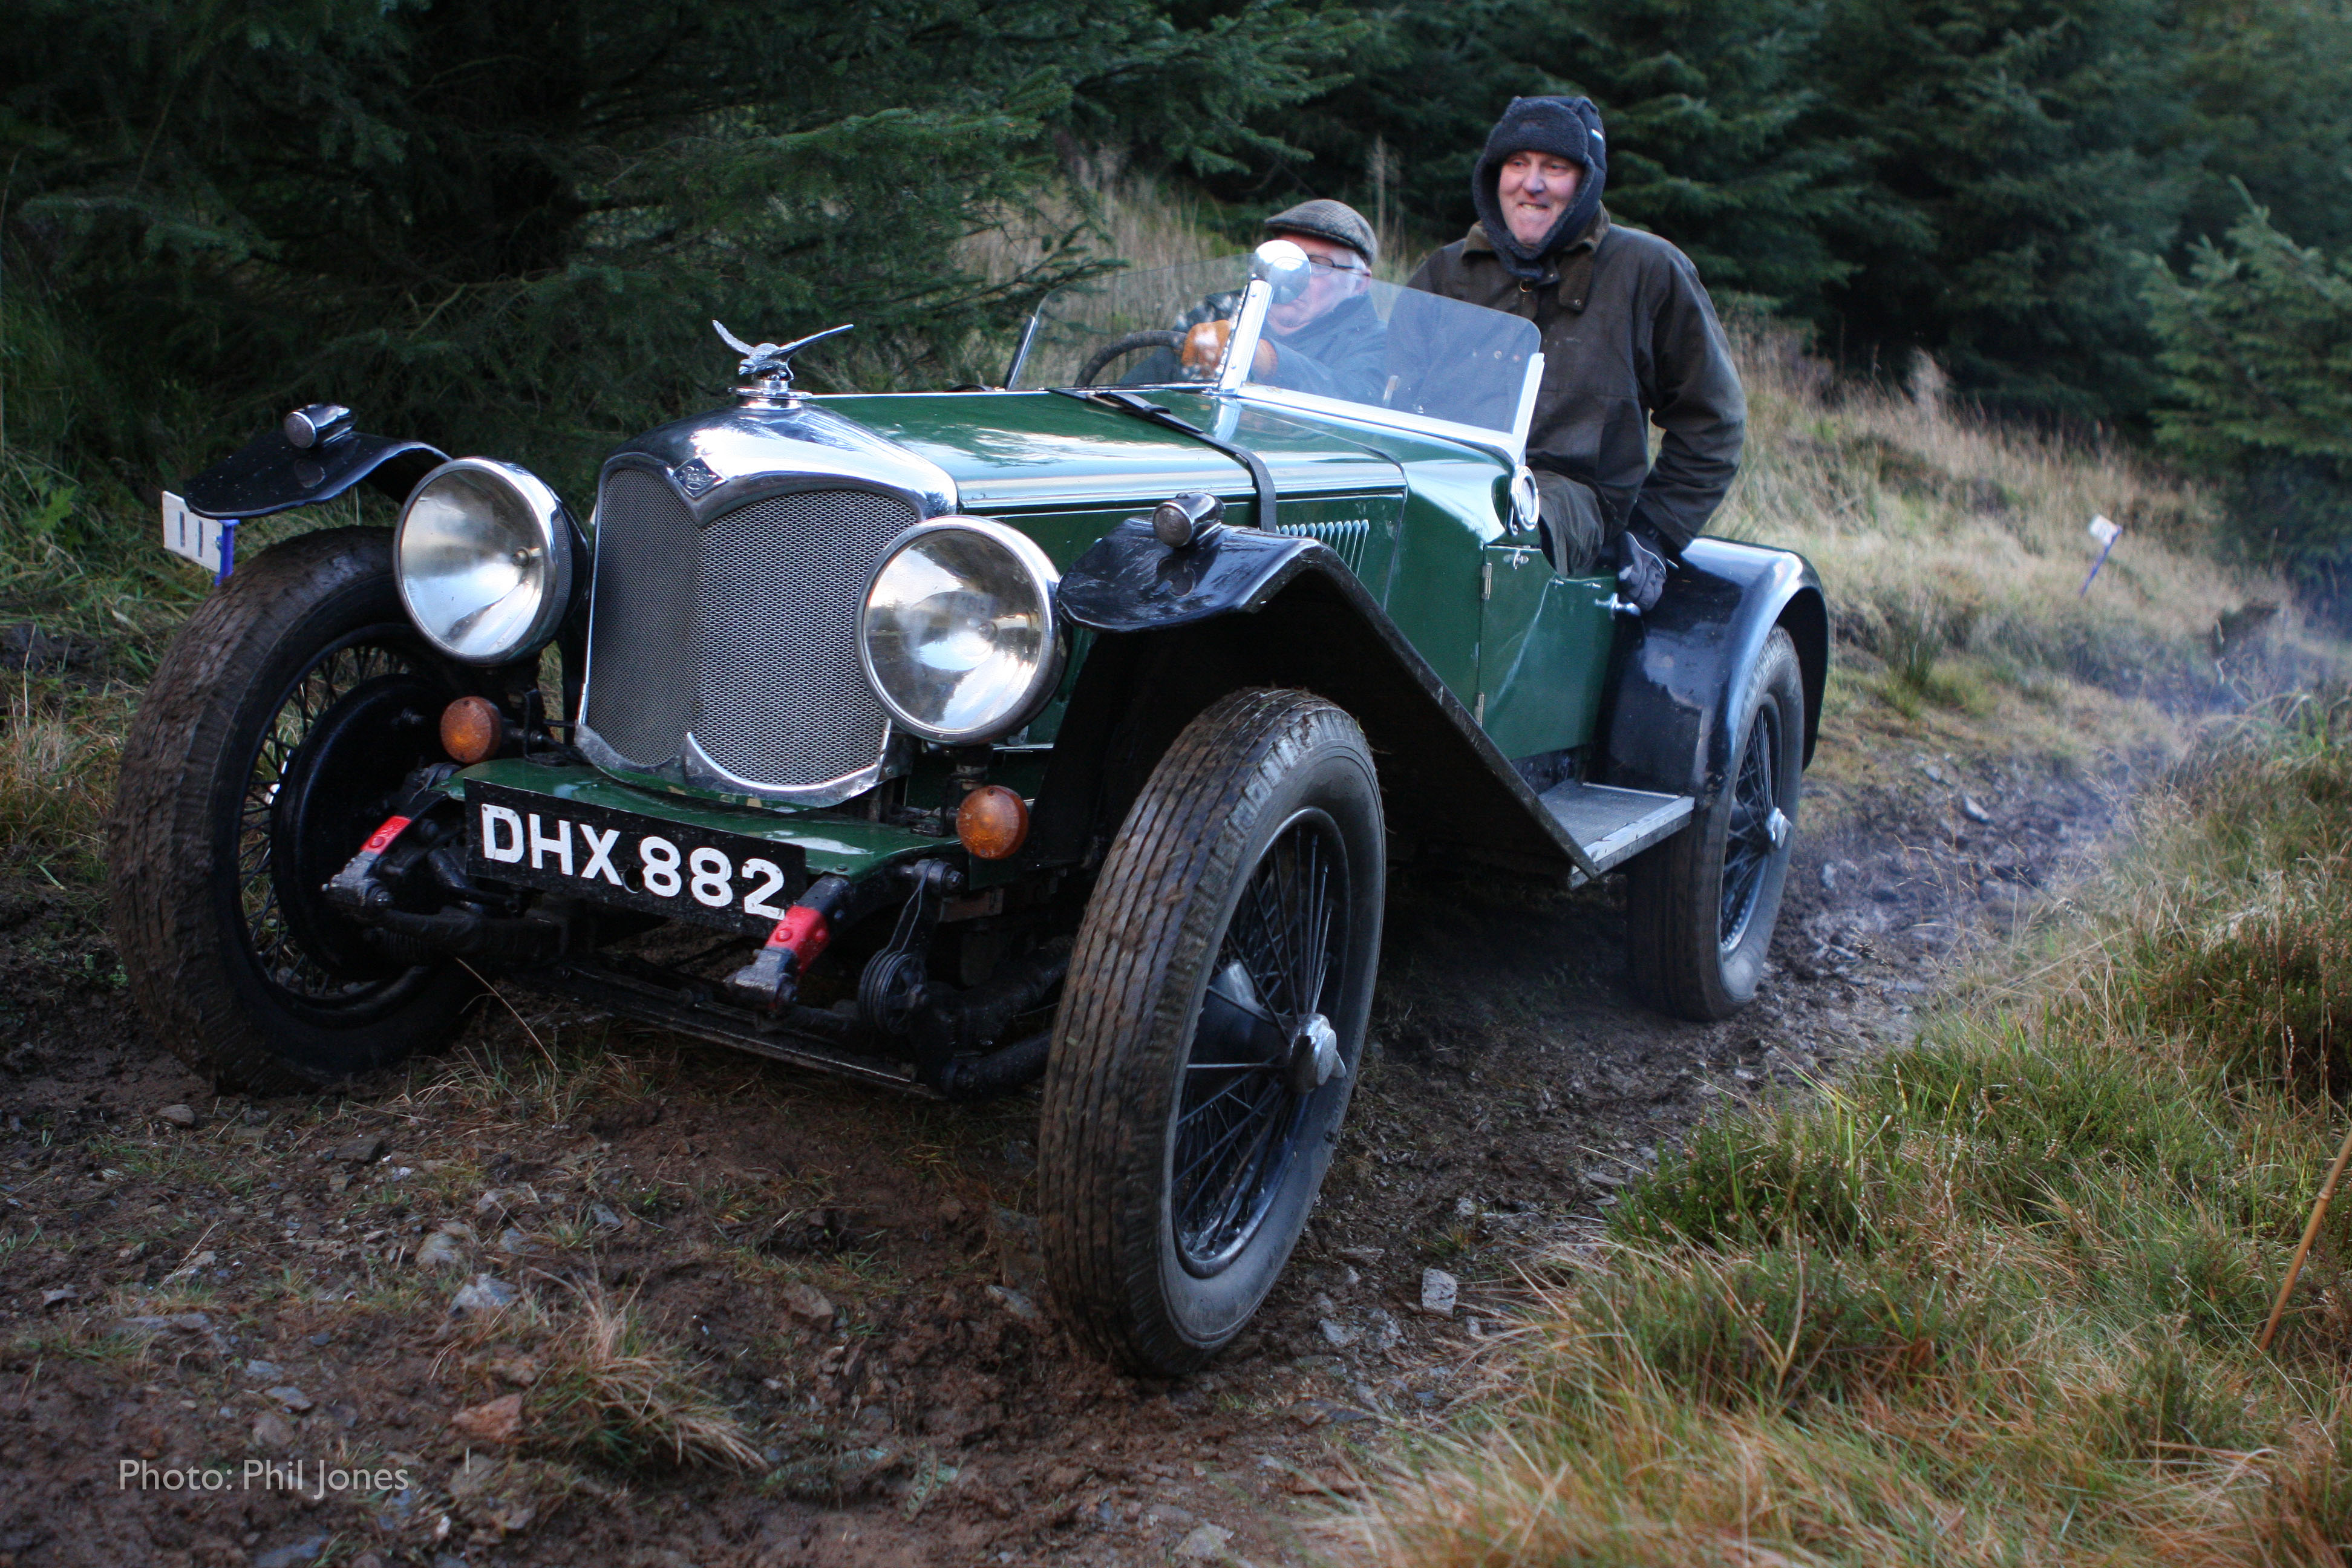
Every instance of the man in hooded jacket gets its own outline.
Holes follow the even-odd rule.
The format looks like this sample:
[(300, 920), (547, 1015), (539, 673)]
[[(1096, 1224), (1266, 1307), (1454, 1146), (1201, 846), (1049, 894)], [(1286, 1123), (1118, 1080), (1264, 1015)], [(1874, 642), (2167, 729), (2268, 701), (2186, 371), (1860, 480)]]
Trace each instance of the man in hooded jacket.
[[(1601, 204), (1606, 172), (1606, 146), (1597, 109), (1586, 98), (1516, 98), (1490, 134), (1472, 178), (1478, 221), (1466, 236), (1426, 258), (1409, 287), (1525, 317), (1538, 325), (1546, 363), (1526, 450), (1554, 564), (1565, 575), (1583, 575), (1606, 560), (1617, 566), (1623, 596), (1645, 611), (1656, 602), (1670, 561), (1701, 531), (1735, 477), (1744, 438), (1745, 398), (1719, 321), (1690, 260), (1666, 240), (1612, 225)], [(1664, 435), (1654, 466), (1649, 460), (1644, 420), (1654, 420)]]

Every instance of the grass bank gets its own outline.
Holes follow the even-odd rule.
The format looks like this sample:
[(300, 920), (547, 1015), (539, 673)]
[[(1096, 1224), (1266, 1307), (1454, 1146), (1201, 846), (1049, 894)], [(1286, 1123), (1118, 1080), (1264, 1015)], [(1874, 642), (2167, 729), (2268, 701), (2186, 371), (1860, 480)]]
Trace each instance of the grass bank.
[[(1931, 362), (1914, 365), (1908, 389), (1839, 382), (1785, 330), (1734, 321), (1734, 333), (1749, 401), (1750, 426), (1742, 471), (1711, 531), (1802, 551), (1823, 576), (1839, 642), (1823, 717), (1824, 747), (1808, 784), (1811, 829), (1824, 829), (1867, 795), (1845, 786), (1882, 784), (1922, 753), (1996, 759), (2075, 773), (2105, 774), (2117, 758), (2145, 766), (2179, 754), (2186, 720), (2315, 686), (2346, 668), (2339, 637), (2305, 615), (2282, 577), (2231, 559), (2229, 526), (2218, 495), (2123, 447), (1997, 426), (1948, 398)], [(2085, 590), (2098, 547), (2085, 529), (2095, 515), (2121, 524), (2124, 535)]]
[(1627, 1196), (1598, 1257), (1560, 1264), (1479, 1426), (1397, 1475), (1377, 1501), (1337, 1521), (1342, 1556), (1360, 1563), (2337, 1563), (2352, 1538), (2352, 1411), (2343, 1375), (2352, 1347), (2352, 1202), (2331, 1215), (2270, 1354), (2254, 1342), (2343, 1126), (2352, 936), (2352, 706), (2305, 700), (2273, 704), (2191, 752), (2138, 803), (2130, 845), (2109, 877), (2032, 935), (1967, 1005), (1809, 1105), (1710, 1124)]

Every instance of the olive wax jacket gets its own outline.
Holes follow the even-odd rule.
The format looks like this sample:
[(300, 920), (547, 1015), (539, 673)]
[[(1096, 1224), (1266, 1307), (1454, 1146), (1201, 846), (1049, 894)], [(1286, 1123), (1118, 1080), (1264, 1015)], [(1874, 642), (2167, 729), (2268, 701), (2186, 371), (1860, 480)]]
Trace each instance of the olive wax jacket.
[[(1596, 499), (1606, 540), (1639, 522), (1677, 552), (1701, 531), (1733, 482), (1744, 440), (1746, 401), (1725, 333), (1692, 263), (1674, 245), (1651, 234), (1612, 225), (1604, 207), (1582, 237), (1550, 258), (1553, 269), (1541, 282), (1525, 283), (1506, 268), (1482, 226), (1429, 256), (1409, 281), (1412, 288), (1518, 315), (1538, 324), (1546, 362), (1526, 451), (1528, 467), (1587, 487)], [(1664, 434), (1654, 465), (1649, 459), (1645, 423), (1653, 419)]]

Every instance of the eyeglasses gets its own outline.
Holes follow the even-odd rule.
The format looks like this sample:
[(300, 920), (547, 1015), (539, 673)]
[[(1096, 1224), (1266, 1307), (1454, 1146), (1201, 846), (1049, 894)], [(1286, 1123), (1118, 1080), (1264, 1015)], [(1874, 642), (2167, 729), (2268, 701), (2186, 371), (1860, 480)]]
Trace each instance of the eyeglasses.
[(1369, 269), (1363, 267), (1347, 264), (1320, 256), (1309, 254), (1307, 258), (1308, 265), (1320, 272), (1367, 275)]

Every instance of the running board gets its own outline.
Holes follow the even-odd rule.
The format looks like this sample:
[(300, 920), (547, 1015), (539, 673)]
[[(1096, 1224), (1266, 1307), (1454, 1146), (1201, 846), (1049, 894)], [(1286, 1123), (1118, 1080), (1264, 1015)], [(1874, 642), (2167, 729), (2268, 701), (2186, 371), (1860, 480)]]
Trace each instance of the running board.
[(1580, 846), (1598, 869), (1604, 872), (1678, 832), (1691, 816), (1695, 805), (1691, 797), (1588, 784), (1570, 781), (1553, 787), (1538, 797), (1558, 824)]

